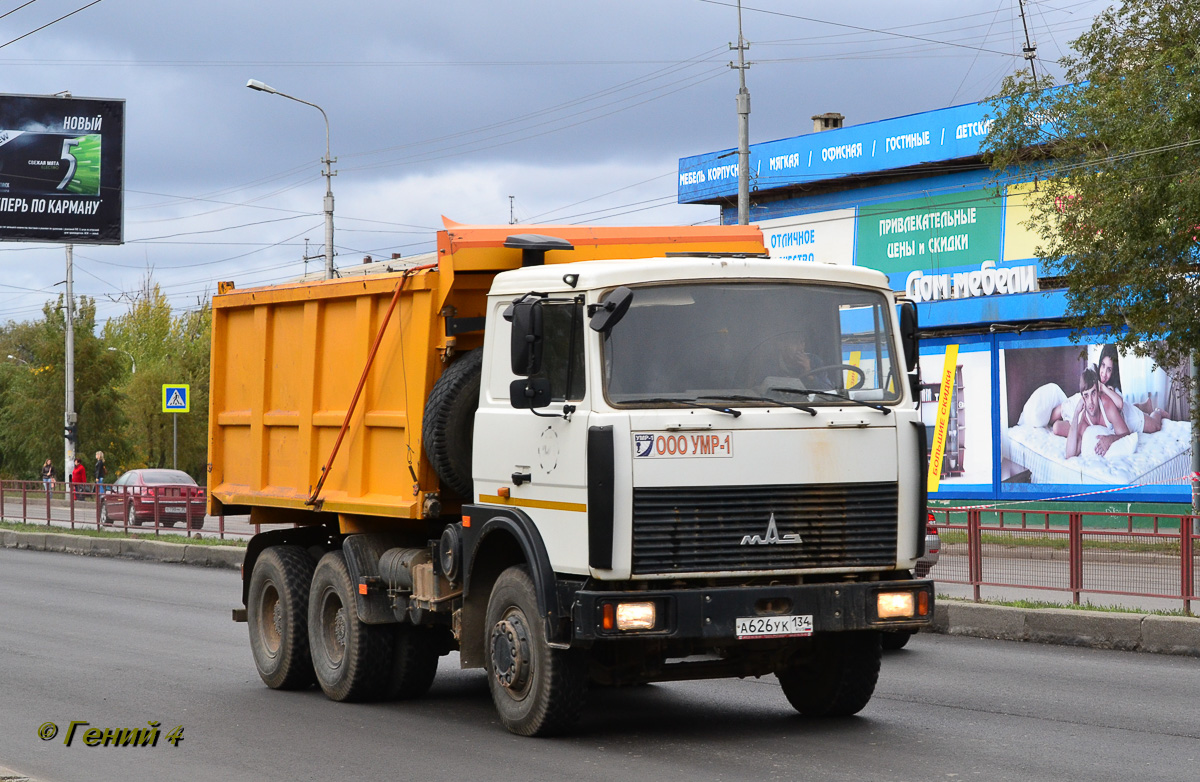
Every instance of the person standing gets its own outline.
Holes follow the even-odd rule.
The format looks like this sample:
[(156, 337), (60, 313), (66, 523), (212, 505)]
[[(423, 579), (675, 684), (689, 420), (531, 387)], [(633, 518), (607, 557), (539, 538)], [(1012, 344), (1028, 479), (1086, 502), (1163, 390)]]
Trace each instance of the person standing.
[(41, 478), (47, 492), (53, 489), (54, 479), (54, 470), (52, 460), (48, 458), (45, 462), (41, 469)]
[(74, 468), (71, 473), (70, 480), (73, 485), (72, 488), (76, 501), (82, 500), (84, 496), (84, 491), (81, 487), (87, 484), (87, 476), (86, 469), (81, 459), (76, 456)]
[(105, 458), (103, 451), (97, 451), (95, 455), (95, 462), (94, 475), (97, 486), (97, 496), (104, 495), (104, 485), (106, 475)]

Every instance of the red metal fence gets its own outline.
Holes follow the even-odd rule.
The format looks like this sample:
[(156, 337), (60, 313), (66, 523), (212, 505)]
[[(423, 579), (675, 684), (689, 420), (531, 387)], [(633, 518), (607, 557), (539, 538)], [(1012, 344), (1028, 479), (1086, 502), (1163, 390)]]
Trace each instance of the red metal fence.
[(230, 524), (224, 516), (206, 517), (206, 495), (203, 487), (177, 485), (136, 487), (111, 485), (58, 483), (50, 485), (40, 481), (24, 481), (0, 480), (0, 513), (4, 520), (75, 528), (80, 527), (160, 534), (165, 531), (185, 534), (213, 533), (220, 538), (248, 536), (258, 531), (247, 521)]
[[(981, 599), (981, 586), (1068, 592), (1077, 605), (1083, 593), (1182, 601), (1184, 611), (1190, 613), (1192, 602), (1200, 599), (1200, 543), (1195, 516), (1156, 514), (960, 508), (932, 508), (942, 539), (941, 558), (930, 574), (938, 582), (970, 586), (974, 599)], [(259, 530), (246, 518), (204, 517), (202, 487), (170, 487), (170, 492), (143, 493), (132, 487), (58, 483), (52, 488), (39, 481), (0, 481), (0, 507), (4, 520), (159, 534), (166, 532), (216, 533), (220, 538), (250, 536)]]
[(939, 582), (970, 585), (975, 600), (980, 600), (981, 587), (1011, 587), (1069, 592), (1077, 605), (1082, 594), (1091, 594), (1181, 600), (1184, 612), (1190, 614), (1192, 601), (1200, 600), (1200, 535), (1194, 515), (962, 508), (932, 508), (943, 543), (941, 557), (930, 576)]

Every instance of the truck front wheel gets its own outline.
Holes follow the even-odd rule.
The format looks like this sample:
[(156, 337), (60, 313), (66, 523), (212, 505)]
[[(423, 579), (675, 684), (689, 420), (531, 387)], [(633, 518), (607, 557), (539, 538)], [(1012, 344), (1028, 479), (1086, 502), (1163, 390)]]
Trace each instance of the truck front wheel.
[(795, 709), (807, 717), (844, 717), (856, 714), (864, 708), (871, 698), (878, 678), (882, 653), (880, 633), (872, 631), (832, 633), (815, 637), (813, 653), (797, 660), (787, 668), (776, 673), (784, 693)]
[(488, 681), (494, 703), (501, 720), (507, 729), (518, 735), (543, 736), (563, 733), (574, 726), (581, 714), (585, 695), (586, 668), (578, 652), (549, 648), (545, 633), (545, 623), (537, 610), (537, 601), (532, 580), (525, 566), (513, 566), (504, 571), (497, 580), (489, 598), (484, 627)]
[(332, 551), (323, 556), (314, 571), (308, 605), (308, 628), (313, 667), (318, 684), (331, 700), (352, 702), (379, 699), (387, 694), (391, 672), (392, 652), (392, 627), (388, 625), (367, 625), (358, 618), (354, 587), (342, 551)]
[(264, 683), (274, 689), (303, 689), (313, 685), (314, 677), (309, 648), (307, 613), (309, 589), (314, 570), (312, 559), (299, 546), (276, 546), (265, 549), (254, 565), (248, 592), (247, 617), (251, 648), (257, 670)]

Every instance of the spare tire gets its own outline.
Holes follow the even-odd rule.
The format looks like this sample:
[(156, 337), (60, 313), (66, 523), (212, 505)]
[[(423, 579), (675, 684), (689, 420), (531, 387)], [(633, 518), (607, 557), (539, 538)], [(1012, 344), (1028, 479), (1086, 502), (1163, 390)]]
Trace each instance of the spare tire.
[(473, 419), (478, 407), (481, 381), (482, 349), (469, 351), (447, 367), (432, 389), (425, 407), (422, 431), (425, 451), (442, 483), (466, 502), (473, 501), (472, 453)]

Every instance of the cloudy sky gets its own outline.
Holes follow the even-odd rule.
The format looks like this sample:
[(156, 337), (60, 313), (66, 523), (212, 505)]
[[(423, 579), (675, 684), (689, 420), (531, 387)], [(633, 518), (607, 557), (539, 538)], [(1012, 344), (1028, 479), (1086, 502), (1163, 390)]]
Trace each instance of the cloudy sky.
[[(684, 224), (716, 222), (717, 208), (675, 204), (677, 158), (737, 145), (736, 72), (728, 68), (737, 34), (736, 4), (722, 0), (487, 0), (314, 2), (310, 0), (0, 0), (0, 94), (71, 94), (126, 99), (125, 245), (76, 247), (75, 291), (98, 299), (101, 319), (121, 313), (149, 273), (180, 309), (193, 308), (224, 279), (243, 287), (285, 280), (306, 271), (303, 256), (322, 253), (324, 123), (316, 109), (244, 87), (250, 77), (322, 107), (329, 115), (333, 153), (337, 265), (430, 251), (442, 216), (468, 223), (589, 222), (604, 224)], [(751, 143), (810, 133), (812, 114), (838, 110), (855, 124), (984, 99), (1020, 64), (1024, 38), (1017, 0), (828, 3), (793, 0), (747, 0), (742, 17), (750, 48)], [(34, 319), (65, 277), (63, 246), (5, 243), (0, 244), (0, 321)], [(1026, 14), (1042, 68), (1059, 73), (1054, 63), (1107, 3), (1095, 0), (1026, 0)]]

